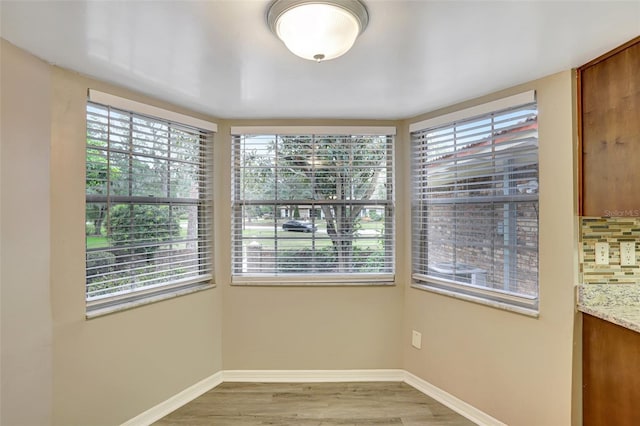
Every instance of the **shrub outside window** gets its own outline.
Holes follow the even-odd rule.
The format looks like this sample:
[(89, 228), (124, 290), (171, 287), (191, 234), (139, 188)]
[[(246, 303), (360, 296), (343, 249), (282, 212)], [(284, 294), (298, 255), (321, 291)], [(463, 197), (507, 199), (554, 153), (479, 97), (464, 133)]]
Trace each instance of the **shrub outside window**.
[(538, 306), (538, 151), (537, 110), (535, 101), (507, 108), (412, 131), (413, 177), (413, 281), (417, 285), (495, 301), (535, 310)]
[(325, 134), (319, 133), (293, 134), (266, 134), (246, 133), (233, 130), (233, 283), (325, 284), (393, 282), (394, 265), (393, 250), (393, 134)]

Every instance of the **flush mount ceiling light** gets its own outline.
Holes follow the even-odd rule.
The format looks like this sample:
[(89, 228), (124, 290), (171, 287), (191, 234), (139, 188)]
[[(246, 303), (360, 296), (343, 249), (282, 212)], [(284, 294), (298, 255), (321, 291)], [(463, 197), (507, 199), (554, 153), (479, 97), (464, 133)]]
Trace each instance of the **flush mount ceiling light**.
[(276, 0), (270, 6), (267, 13), (267, 20), (272, 32), (281, 39), (290, 51), (296, 55), (309, 60), (322, 61), (336, 58), (347, 52), (353, 45), (356, 39), (364, 30), (368, 23), (368, 12), (363, 3), (358, 0), (330, 0), (324, 1), (302, 0)]

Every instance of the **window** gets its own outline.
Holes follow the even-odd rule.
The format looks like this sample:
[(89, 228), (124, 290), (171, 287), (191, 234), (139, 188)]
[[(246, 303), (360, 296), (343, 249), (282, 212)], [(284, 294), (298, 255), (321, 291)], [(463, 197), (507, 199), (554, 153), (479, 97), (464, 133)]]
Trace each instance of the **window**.
[(393, 282), (394, 263), (393, 252), (393, 136), (395, 128), (367, 129), (362, 133), (346, 133), (342, 128), (311, 132), (306, 129), (297, 129), (300, 134), (285, 131), (265, 133), (271, 129), (241, 129), (233, 128), (233, 283), (325, 284)]
[(86, 148), (86, 297), (88, 308), (117, 304), (132, 299), (193, 288), (212, 279), (212, 245), (211, 236), (212, 214), (211, 180), (212, 164), (212, 132), (91, 101), (86, 108), (87, 129)]
[(413, 246), (413, 279), (416, 284), (430, 288), (509, 304), (527, 309), (537, 309), (538, 291), (538, 152), (537, 107), (532, 92), (498, 102), (501, 106), (513, 104), (494, 111), (495, 104), (484, 106), (485, 111), (478, 114), (478, 109), (413, 125), (411, 131), (413, 162), (413, 206), (412, 210)]

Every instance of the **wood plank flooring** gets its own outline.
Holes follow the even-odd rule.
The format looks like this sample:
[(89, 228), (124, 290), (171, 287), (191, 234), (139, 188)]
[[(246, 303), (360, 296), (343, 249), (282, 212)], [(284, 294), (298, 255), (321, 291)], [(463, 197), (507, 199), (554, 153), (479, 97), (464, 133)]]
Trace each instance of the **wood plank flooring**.
[(404, 383), (394, 382), (338, 383), (232, 383), (228, 382), (220, 385), (155, 423), (156, 426), (190, 425), (251, 426), (265, 425), (280, 426), (290, 425), (301, 426), (358, 426), (369, 425), (384, 426), (399, 425), (422, 426), (436, 425), (441, 426), (465, 426), (475, 424)]

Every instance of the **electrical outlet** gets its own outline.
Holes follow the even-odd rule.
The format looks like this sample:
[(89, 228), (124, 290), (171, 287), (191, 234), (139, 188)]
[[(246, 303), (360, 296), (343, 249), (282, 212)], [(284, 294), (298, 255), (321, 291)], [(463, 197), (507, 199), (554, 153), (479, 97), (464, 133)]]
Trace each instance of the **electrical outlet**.
[(412, 346), (418, 349), (421, 349), (421, 333), (417, 331), (413, 330), (412, 335)]
[(596, 265), (609, 265), (609, 244), (606, 242), (596, 242), (595, 245), (595, 259)]
[(620, 258), (621, 266), (631, 266), (636, 264), (635, 242), (620, 242)]

